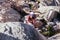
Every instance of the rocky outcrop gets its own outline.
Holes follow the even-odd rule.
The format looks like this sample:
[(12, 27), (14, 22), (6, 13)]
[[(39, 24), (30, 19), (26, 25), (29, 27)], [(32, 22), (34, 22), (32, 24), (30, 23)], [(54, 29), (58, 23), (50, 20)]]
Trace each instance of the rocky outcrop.
[(42, 12), (40, 13), (46, 13), (50, 11), (48, 10), (54, 10), (59, 12), (60, 8), (60, 6), (42, 6), (38, 8), (38, 11)]
[(36, 10), (42, 13), (40, 14), (42, 15), (41, 18), (42, 16), (46, 18), (50, 12), (51, 11), (55, 11), (60, 12), (60, 7), (58, 6), (59, 7), (55, 6), (44, 6), (40, 7)]
[(0, 40), (46, 40), (46, 38), (42, 35), (39, 33), (37, 32), (39, 31), (35, 30), (32, 26), (22, 23), (18, 22), (7, 22), (5, 23), (0, 23)]
[(40, 0), (40, 6), (60, 6), (60, 0)]
[(57, 34), (47, 39), (52, 40), (60, 40), (60, 33), (58, 34)]
[(14, 22), (19, 21), (19, 20), (21, 17), (19, 13), (15, 10), (11, 8), (10, 8), (9, 4), (4, 4), (4, 2), (1, 6), (0, 4), (0, 22)]

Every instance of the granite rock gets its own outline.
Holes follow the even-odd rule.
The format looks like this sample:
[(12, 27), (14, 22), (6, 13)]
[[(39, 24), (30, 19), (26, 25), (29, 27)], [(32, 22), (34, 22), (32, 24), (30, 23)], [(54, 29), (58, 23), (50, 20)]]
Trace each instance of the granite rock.
[(29, 25), (23, 23), (17, 22), (8, 22), (4, 23), (0, 23), (0, 40), (46, 40), (46, 38), (36, 30), (36, 29)]

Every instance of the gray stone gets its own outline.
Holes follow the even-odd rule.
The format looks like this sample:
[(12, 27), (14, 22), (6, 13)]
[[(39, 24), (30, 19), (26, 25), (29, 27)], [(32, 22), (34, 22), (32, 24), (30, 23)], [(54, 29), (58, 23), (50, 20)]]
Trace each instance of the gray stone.
[(50, 10), (54, 10), (59, 12), (60, 8), (60, 6), (42, 6), (37, 9), (39, 12), (46, 14), (44, 13), (46, 13), (50, 11)]
[(60, 6), (60, 1), (58, 0), (40, 0), (40, 5), (43, 6)]
[(0, 22), (12, 22), (19, 21), (20, 17), (21, 17), (19, 13), (15, 10), (11, 8), (10, 8), (8, 4), (4, 4), (6, 5), (1, 5), (0, 8)]
[(59, 23), (57, 22), (56, 21), (57, 26), (56, 24), (57, 30), (60, 30), (60, 21)]
[(56, 24), (53, 22), (47, 22), (47, 25), (50, 25), (54, 26)]
[[(42, 6), (38, 8), (37, 11), (41, 12), (40, 16), (42, 16), (46, 21), (47, 19), (47, 18), (50, 13), (51, 10), (52, 12), (55, 11), (60, 12), (59, 9), (60, 11), (60, 7), (58, 6), (59, 7), (55, 6)], [(56, 15), (55, 16), (57, 15), (54, 13), (52, 14), (51, 12), (51, 15)], [(50, 18), (54, 18), (55, 17), (51, 16)], [(48, 19), (50, 20), (49, 17)]]
[(52, 21), (52, 19), (54, 19), (57, 15), (56, 11), (52, 10), (50, 10), (47, 15), (47, 17), (46, 17), (48, 21)]
[(31, 26), (23, 23), (17, 22), (7, 22), (5, 23), (0, 23), (0, 40), (45, 40), (47, 39), (36, 30), (34, 30), (36, 29)]
[(47, 39), (50, 40), (60, 40), (60, 33), (58, 34), (57, 34)]

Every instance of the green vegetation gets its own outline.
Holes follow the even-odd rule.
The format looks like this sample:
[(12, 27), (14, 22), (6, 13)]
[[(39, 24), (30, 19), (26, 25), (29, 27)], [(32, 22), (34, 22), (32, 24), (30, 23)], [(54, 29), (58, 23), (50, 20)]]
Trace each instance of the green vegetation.
[(55, 32), (52, 26), (50, 25), (48, 25), (45, 29), (41, 29), (42, 32), (41, 33), (45, 36), (49, 37), (55, 34)]

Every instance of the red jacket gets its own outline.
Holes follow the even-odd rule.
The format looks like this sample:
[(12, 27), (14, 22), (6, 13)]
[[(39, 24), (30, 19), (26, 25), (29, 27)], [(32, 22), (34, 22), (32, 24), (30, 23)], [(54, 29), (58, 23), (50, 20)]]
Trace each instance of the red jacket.
[(34, 23), (36, 20), (32, 18), (30, 18), (30, 15), (26, 15), (28, 16), (25, 16), (26, 23), (30, 23), (34, 24)]

